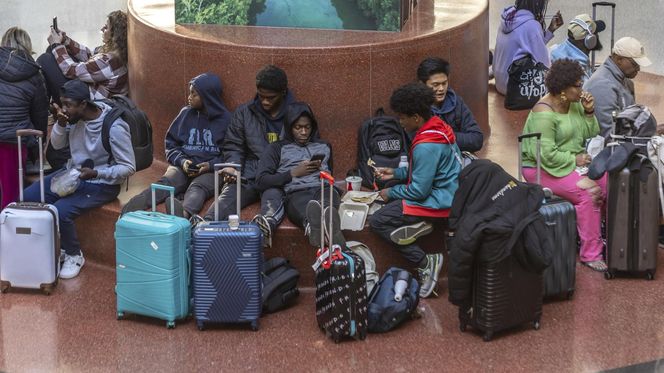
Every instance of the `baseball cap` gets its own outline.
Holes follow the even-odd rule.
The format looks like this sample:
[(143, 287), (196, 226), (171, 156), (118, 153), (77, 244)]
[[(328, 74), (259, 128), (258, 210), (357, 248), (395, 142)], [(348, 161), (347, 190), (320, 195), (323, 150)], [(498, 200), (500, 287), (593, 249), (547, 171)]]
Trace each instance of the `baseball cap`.
[(581, 26), (574, 22), (574, 20), (585, 22), (588, 26), (593, 34), (595, 34), (604, 30), (606, 26), (604, 22), (600, 20), (595, 21), (587, 14), (580, 14), (575, 17), (568, 25), (568, 30), (571, 33), (574, 40), (580, 40), (587, 36), (587, 31)]
[(619, 56), (631, 58), (641, 67), (646, 67), (652, 64), (651, 60), (645, 55), (644, 47), (641, 42), (634, 38), (630, 37), (623, 37), (616, 42), (613, 48), (613, 53)]

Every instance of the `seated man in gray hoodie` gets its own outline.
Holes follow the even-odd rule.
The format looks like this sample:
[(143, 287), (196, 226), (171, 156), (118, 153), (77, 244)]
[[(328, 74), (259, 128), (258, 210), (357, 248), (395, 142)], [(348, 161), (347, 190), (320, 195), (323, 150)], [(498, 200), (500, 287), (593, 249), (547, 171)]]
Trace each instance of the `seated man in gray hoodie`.
[(643, 45), (636, 39), (629, 37), (625, 37), (618, 40), (613, 47), (612, 53), (584, 85), (584, 89), (591, 93), (595, 101), (595, 114), (599, 122), (601, 135), (606, 137), (612, 132), (613, 124), (613, 112), (619, 113), (628, 106), (635, 104), (634, 84), (631, 80), (637, 75), (641, 67), (651, 66), (651, 62), (646, 56)]
[[(262, 155), (259, 162), (256, 179), (257, 187), (260, 191), (272, 188), (279, 188), (284, 190), (286, 213), (290, 221), (300, 227), (304, 228), (312, 246), (319, 246), (320, 240), (321, 219), (320, 190), (319, 170), (331, 172), (332, 166), (332, 150), (330, 144), (320, 139), (318, 129), (318, 124), (311, 109), (306, 103), (294, 102), (287, 106), (282, 140), (270, 144)], [(340, 232), (339, 220), (335, 219), (333, 237), (334, 243), (341, 244), (345, 242)], [(336, 188), (333, 192), (333, 208), (339, 208), (340, 198)], [(325, 203), (329, 206), (329, 185), (325, 185)], [(276, 227), (275, 222), (270, 227), (273, 232)], [(338, 217), (338, 213), (334, 211), (333, 216)], [(326, 217), (330, 215), (327, 211)]]
[[(56, 150), (61, 149), (69, 145), (73, 164), (80, 172), (80, 183), (74, 192), (63, 197), (50, 191), (51, 181), (56, 174), (51, 174), (45, 178), (45, 202), (54, 205), (58, 210), (60, 229), (61, 257), (62, 265), (59, 276), (63, 279), (75, 278), (85, 262), (74, 225), (74, 219), (87, 211), (103, 205), (116, 199), (125, 180), (135, 172), (135, 159), (128, 124), (119, 118), (111, 125), (109, 137), (113, 161), (108, 163), (109, 155), (104, 148), (101, 134), (104, 118), (111, 110), (110, 106), (98, 101), (91, 101), (88, 85), (80, 80), (70, 80), (63, 85), (61, 92), (62, 109), (54, 104), (57, 120), (51, 132), (51, 143)], [(40, 186), (38, 181), (28, 187), (24, 193), (24, 200), (30, 202), (40, 202)]]

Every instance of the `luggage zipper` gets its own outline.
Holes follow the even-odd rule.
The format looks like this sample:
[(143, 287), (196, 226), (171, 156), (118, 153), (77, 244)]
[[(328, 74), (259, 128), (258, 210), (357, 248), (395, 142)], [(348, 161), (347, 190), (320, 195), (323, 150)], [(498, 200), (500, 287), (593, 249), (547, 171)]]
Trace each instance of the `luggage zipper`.
[[(354, 310), (354, 306), (353, 293), (354, 289), (351, 285), (351, 291), (349, 293), (349, 297), (350, 331), (349, 336), (355, 336), (356, 332), (356, 324)], [(341, 251), (342, 255), (346, 258), (349, 264), (351, 281), (351, 284), (355, 283), (354, 278), (355, 280), (354, 271), (354, 261), (352, 257), (346, 253)]]

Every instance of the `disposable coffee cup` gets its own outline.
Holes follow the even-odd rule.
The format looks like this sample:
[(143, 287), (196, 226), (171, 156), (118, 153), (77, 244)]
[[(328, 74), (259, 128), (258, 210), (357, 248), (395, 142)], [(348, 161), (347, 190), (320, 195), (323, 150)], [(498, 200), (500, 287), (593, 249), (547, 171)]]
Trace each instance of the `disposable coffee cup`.
[(361, 189), (362, 182), (362, 178), (358, 176), (350, 176), (346, 178), (346, 187), (347, 191), (360, 191)]
[(238, 229), (240, 224), (240, 220), (238, 215), (229, 215), (228, 219), (228, 223), (231, 230), (234, 230)]

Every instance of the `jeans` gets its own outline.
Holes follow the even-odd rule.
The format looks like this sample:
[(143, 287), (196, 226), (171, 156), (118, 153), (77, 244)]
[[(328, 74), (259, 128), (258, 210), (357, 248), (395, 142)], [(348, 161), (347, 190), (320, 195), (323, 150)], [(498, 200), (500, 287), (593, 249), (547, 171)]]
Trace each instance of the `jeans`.
[[(51, 180), (56, 174), (52, 174), (45, 177), (45, 202), (54, 205), (58, 211), (60, 234), (61, 248), (67, 255), (80, 255), (81, 251), (80, 245), (74, 225), (74, 220), (84, 212), (101, 206), (116, 199), (121, 189), (121, 185), (95, 184), (81, 180), (80, 184), (76, 190), (71, 194), (64, 197), (59, 196), (50, 191)], [(37, 181), (24, 190), (24, 200), (27, 202), (37, 202), (41, 201), (40, 192), (40, 183)]]

